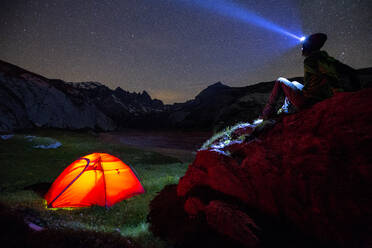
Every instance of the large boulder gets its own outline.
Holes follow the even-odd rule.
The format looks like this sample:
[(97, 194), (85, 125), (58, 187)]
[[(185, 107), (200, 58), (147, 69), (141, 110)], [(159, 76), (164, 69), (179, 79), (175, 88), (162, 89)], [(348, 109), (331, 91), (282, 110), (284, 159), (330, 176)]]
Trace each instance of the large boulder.
[[(228, 146), (217, 149), (205, 149), (198, 152), (195, 160), (189, 167), (184, 177), (180, 178), (173, 201), (164, 200), (162, 205), (159, 201), (163, 192), (156, 198), (157, 206), (152, 206), (149, 217), (159, 214), (159, 209), (164, 205), (187, 216), (175, 221), (171, 217), (151, 221), (151, 228), (164, 238), (168, 238), (167, 232), (160, 228), (173, 220), (173, 226), (182, 227), (180, 237), (186, 237), (190, 220), (197, 219), (200, 224), (208, 227), (216, 233), (245, 247), (275, 247), (283, 245), (287, 247), (370, 247), (372, 243), (372, 160), (371, 150), (372, 144), (372, 89), (365, 89), (357, 92), (339, 93), (333, 97), (295, 114), (286, 116), (278, 120), (275, 126), (261, 134), (250, 142), (229, 142)], [(177, 231), (173, 228), (173, 238)]]

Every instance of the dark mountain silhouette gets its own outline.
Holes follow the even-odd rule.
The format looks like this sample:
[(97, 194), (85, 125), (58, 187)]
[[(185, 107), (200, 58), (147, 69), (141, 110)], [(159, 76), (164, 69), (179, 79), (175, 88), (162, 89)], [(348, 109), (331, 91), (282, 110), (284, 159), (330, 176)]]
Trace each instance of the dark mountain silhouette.
[[(107, 131), (128, 127), (135, 128), (171, 128), (201, 130), (221, 129), (226, 126), (242, 121), (251, 121), (259, 115), (273, 86), (274, 81), (260, 83), (244, 87), (231, 87), (219, 82), (209, 86), (198, 94), (195, 98), (184, 103), (178, 103), (171, 105), (164, 105), (161, 100), (153, 99), (145, 90), (141, 93), (132, 93), (124, 90), (119, 87), (113, 90), (98, 82), (89, 82), (73, 83), (55, 79), (49, 79), (6, 62), (0, 60), (0, 131), (7, 132), (14, 130), (37, 127), (45, 127), (75, 129), (93, 129)], [(359, 69), (359, 75), (364, 86), (372, 85), (372, 68)], [(302, 77), (289, 79), (302, 82)]]

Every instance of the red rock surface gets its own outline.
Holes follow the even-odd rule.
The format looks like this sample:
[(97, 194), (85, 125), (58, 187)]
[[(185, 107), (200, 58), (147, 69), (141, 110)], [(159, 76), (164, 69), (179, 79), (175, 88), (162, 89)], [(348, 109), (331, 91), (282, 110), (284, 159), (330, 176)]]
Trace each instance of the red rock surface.
[[(231, 156), (208, 150), (198, 152), (196, 158), (180, 181), (177, 188), (177, 197), (182, 200), (183, 209), (178, 210), (184, 212), (188, 218), (178, 222), (178, 226), (187, 225), (184, 220), (202, 216), (200, 222), (228, 238), (246, 247), (272, 247), (273, 243), (269, 239), (278, 240), (288, 247), (305, 246), (306, 240), (329, 247), (370, 247), (372, 240), (371, 236), (372, 210), (372, 89), (365, 89), (357, 92), (340, 93), (301, 112), (283, 117), (273, 128), (263, 133), (253, 142), (236, 145), (223, 149), (230, 151)], [(156, 208), (151, 208), (150, 215), (156, 212)], [(152, 221), (152, 226), (158, 225)]]

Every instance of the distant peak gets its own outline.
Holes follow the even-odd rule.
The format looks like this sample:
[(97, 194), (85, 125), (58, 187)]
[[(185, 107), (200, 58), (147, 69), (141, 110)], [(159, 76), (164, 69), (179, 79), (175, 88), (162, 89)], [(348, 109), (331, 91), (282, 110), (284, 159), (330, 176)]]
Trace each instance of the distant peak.
[(230, 87), (220, 82), (218, 82), (213, 84), (209, 86), (207, 87), (209, 88), (223, 88)]
[(97, 82), (73, 82), (72, 84), (78, 88), (85, 89), (94, 89), (98, 87), (105, 86), (101, 83)]
[(230, 87), (220, 82), (218, 82), (209, 86), (205, 89), (200, 92), (196, 97), (197, 98), (208, 98), (215, 95), (220, 93), (223, 92), (224, 89), (229, 89)]
[(150, 96), (144, 89), (142, 92), (142, 95), (148, 97), (146, 96), (150, 97)]

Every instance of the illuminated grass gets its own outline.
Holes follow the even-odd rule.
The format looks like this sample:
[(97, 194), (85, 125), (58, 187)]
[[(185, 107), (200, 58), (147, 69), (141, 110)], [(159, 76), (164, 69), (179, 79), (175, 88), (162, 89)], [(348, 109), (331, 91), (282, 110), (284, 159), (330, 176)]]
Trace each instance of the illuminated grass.
[[(127, 146), (103, 143), (96, 137), (87, 133), (67, 132), (50, 130), (34, 132), (30, 135), (49, 137), (62, 143), (61, 148), (44, 150), (33, 148), (31, 143), (24, 139), (24, 134), (18, 134), (10, 140), (0, 140), (0, 162), (2, 166), (2, 173), (0, 173), (0, 202), (9, 206), (13, 209), (24, 214), (33, 222), (41, 226), (62, 229), (67, 228), (77, 230), (90, 230), (108, 232), (118, 232), (122, 235), (131, 237), (144, 247), (162, 247), (167, 245), (154, 237), (148, 230), (146, 219), (149, 209), (149, 203), (154, 197), (165, 185), (178, 182), (179, 178), (184, 175), (188, 165), (181, 163), (177, 159), (152, 152), (139, 150)], [(46, 209), (45, 200), (37, 193), (30, 189), (24, 189), (28, 186), (40, 183), (51, 183), (67, 166), (78, 158), (93, 152), (105, 152), (116, 156), (134, 168), (146, 190), (145, 194), (136, 196), (121, 202), (108, 209), (97, 206), (85, 208)]]
[(234, 139), (232, 135), (237, 129), (242, 128), (249, 126), (253, 127), (251, 124), (242, 122), (228, 127), (221, 131), (215, 134), (202, 145), (201, 150), (203, 150), (211, 148), (215, 148), (217, 149), (222, 148), (230, 144), (235, 141), (243, 141), (245, 137), (245, 135), (243, 135), (239, 137)]

